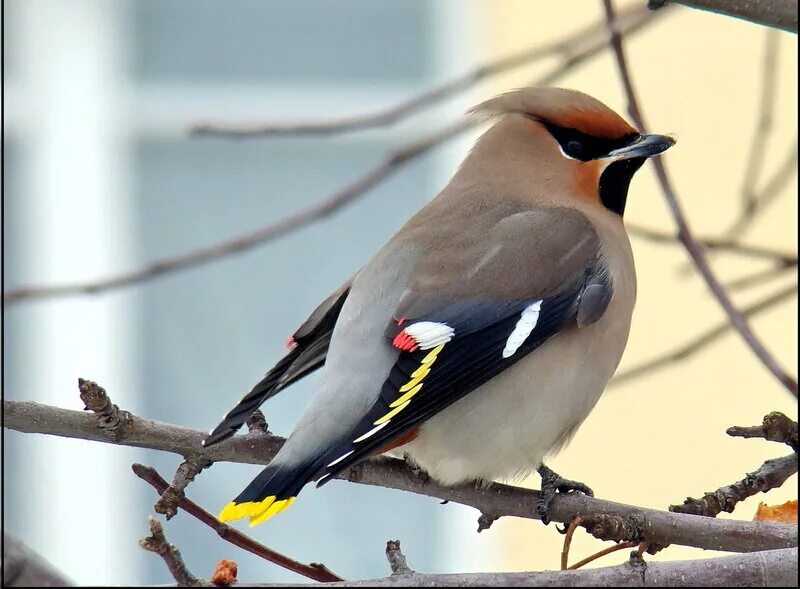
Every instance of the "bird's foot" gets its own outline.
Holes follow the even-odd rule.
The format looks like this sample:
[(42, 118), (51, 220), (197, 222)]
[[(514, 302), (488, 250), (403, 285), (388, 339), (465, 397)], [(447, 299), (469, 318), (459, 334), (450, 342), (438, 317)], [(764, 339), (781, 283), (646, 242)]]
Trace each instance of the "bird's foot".
[(567, 479), (561, 476), (542, 464), (537, 470), (541, 477), (542, 481), (540, 498), (537, 505), (537, 513), (546, 526), (550, 521), (549, 516), (549, 508), (557, 492), (562, 493), (568, 493), (576, 491), (592, 497), (594, 496), (592, 489), (583, 483)]

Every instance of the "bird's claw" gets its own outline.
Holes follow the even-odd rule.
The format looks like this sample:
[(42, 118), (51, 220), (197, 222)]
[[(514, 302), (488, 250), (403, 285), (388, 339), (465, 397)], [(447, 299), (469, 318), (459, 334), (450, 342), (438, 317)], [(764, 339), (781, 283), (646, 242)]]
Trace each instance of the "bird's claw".
[(559, 475), (544, 465), (541, 465), (538, 470), (542, 480), (540, 498), (536, 506), (537, 514), (545, 525), (549, 524), (550, 520), (549, 515), (549, 508), (557, 492), (562, 493), (579, 492), (591, 497), (594, 496), (593, 490), (583, 483), (567, 479)]

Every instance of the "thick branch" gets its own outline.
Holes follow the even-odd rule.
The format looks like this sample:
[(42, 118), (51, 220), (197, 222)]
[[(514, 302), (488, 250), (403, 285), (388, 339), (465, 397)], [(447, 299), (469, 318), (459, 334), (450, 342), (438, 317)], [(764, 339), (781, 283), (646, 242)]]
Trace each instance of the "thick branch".
[[(554, 587), (578, 587), (587, 586), (624, 587), (746, 587), (795, 586), (798, 570), (798, 548), (792, 548), (710, 559), (669, 562), (652, 562), (639, 566), (627, 562), (618, 566), (592, 569), (536, 572), (455, 574), (434, 575), (415, 573), (407, 575), (396, 575), (381, 579), (328, 584), (323, 587)], [(279, 584), (261, 584), (250, 586), (269, 587), (287, 587)], [(292, 587), (322, 587), (322, 585), (288, 585)]]
[[(641, 532), (636, 540), (662, 544), (679, 544), (726, 551), (750, 551), (797, 546), (798, 527), (767, 522), (754, 522), (711, 519), (630, 506), (575, 494), (557, 495), (549, 511), (550, 519), (559, 522), (570, 522), (577, 516), (604, 514), (635, 520)], [(3, 400), (3, 425), (9, 429), (31, 433), (39, 433), (168, 451), (184, 456), (198, 451), (205, 433), (134, 417), (120, 440), (112, 439), (96, 428), (96, 419), (83, 413), (35, 403)], [(497, 483), (475, 486), (446, 487), (416, 473), (403, 461), (386, 458), (375, 458), (361, 463), (343, 473), (340, 478), (358, 483), (402, 490), (456, 502), (473, 507), (484, 513), (537, 519), (535, 507), (539, 497), (539, 492)], [(204, 451), (203, 455), (207, 460), (260, 464), (269, 463), (284, 442), (283, 438), (261, 434), (234, 437)]]
[[(695, 8), (714, 12), (747, 20), (755, 23), (769, 26), (796, 33), (798, 32), (798, 5), (797, 0), (671, 0), (676, 3)], [(648, 5), (654, 9), (660, 8), (668, 4), (670, 0), (651, 0)]]
[[(794, 397), (798, 396), (798, 382), (784, 370), (751, 329), (745, 318), (734, 305), (728, 293), (716, 277), (707, 260), (704, 249), (697, 241), (691, 231), (682, 207), (665, 168), (662, 157), (655, 157), (653, 161), (657, 175), (678, 230), (678, 237), (685, 247), (696, 267), (705, 280), (711, 292), (725, 311), (730, 321), (747, 344), (763, 364)], [(615, 55), (622, 82), (628, 101), (630, 115), (641, 132), (646, 133), (647, 129), (636, 96), (622, 43), (622, 34), (615, 13), (612, 0), (603, 0), (611, 37), (610, 41)]]
[(3, 536), (3, 587), (62, 587), (73, 586), (68, 580), (48, 562), (17, 539), (4, 531)]
[[(197, 250), (165, 258), (141, 268), (102, 279), (75, 283), (21, 287), (4, 293), (3, 302), (7, 305), (25, 300), (46, 299), (65, 296), (95, 294), (133, 285), (170, 273), (184, 270), (248, 250), (327, 217), (353, 202), (416, 158), (478, 124), (476, 120), (459, 120), (431, 133), (388, 154), (383, 161), (326, 199), (308, 208), (249, 233), (243, 234)], [(540, 85), (549, 85), (572, 69), (595, 55), (606, 47), (605, 34), (575, 36), (563, 43), (562, 60), (533, 83)], [(645, 18), (623, 24), (622, 29), (630, 34), (653, 20)]]

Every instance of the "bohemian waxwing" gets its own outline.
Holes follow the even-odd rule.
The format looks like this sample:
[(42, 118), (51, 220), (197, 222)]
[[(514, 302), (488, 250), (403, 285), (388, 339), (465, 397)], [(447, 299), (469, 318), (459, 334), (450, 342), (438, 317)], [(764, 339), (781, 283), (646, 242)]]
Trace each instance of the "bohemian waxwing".
[(659, 154), (675, 144), (669, 136), (642, 135), (601, 102), (577, 91), (553, 88), (529, 88), (510, 92), (480, 104), (471, 111), (493, 120), (443, 191), (400, 229), (358, 273), (318, 307), (290, 340), (290, 351), (239, 403), (203, 442), (206, 446), (230, 437), (267, 398), (325, 364), (322, 382), (305, 413), (275, 458), (219, 515), (224, 522), (250, 516), (250, 525), (261, 523), (289, 506), (308, 481), (321, 485), (365, 458), (383, 453), (406, 458), (442, 484), (525, 476), (538, 468), (543, 480), (543, 499), (537, 507), (543, 519), (556, 488), (592, 492), (582, 484), (564, 480), (541, 464), (544, 457), (565, 444), (592, 410), (619, 363), (627, 341), (636, 291), (634, 261), (622, 218), (631, 178), (648, 157)]

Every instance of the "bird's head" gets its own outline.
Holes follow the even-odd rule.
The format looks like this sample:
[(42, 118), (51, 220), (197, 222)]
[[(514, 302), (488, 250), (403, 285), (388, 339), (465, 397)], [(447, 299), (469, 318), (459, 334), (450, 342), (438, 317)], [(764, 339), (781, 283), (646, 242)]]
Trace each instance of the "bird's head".
[(526, 176), (535, 182), (541, 183), (543, 192), (569, 196), (599, 204), (621, 216), (624, 212), (629, 184), (634, 174), (648, 158), (660, 154), (674, 145), (675, 139), (664, 135), (642, 134), (615, 112), (598, 100), (578, 91), (558, 88), (524, 88), (495, 97), (473, 108), (471, 113), (500, 119), (484, 137), (487, 149), (513, 161), (515, 168), (526, 170)]

